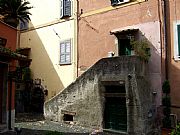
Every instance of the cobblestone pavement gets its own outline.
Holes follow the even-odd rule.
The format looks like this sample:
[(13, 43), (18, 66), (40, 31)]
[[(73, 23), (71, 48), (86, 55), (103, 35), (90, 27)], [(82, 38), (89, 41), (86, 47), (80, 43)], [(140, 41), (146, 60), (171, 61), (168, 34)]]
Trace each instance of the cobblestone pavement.
[[(56, 131), (62, 134), (57, 134), (60, 135), (126, 135), (124, 134), (108, 132), (101, 132), (97, 130), (92, 129), (79, 126), (75, 125), (71, 125), (63, 123), (59, 123), (50, 121), (38, 121), (36, 122), (27, 122), (15, 123), (15, 127), (21, 129), (21, 133), (16, 135), (48, 135), (46, 134), (50, 131)], [(47, 134), (50, 135), (54, 135), (52, 134)]]
[[(56, 131), (60, 133), (60, 135), (118, 135), (116, 134), (114, 134), (106, 132), (107, 133), (100, 131), (96, 130), (91, 128), (83, 127), (72, 124), (68, 124), (64, 123), (49, 121), (45, 120), (43, 115), (42, 114), (26, 113), (22, 113), (24, 114), (20, 114), (16, 115), (15, 129), (17, 130), (17, 129), (21, 131), (16, 135), (45, 135), (49, 132), (54, 131)], [(52, 135), (54, 134), (49, 134), (48, 135)], [(119, 135), (121, 135), (121, 134), (117, 134)], [(7, 134), (2, 134), (5, 135)], [(15, 135), (17, 134), (12, 134)]]
[(79, 126), (75, 125), (71, 125), (63, 123), (59, 123), (50, 121), (39, 121), (35, 122), (27, 122), (15, 123), (15, 127), (18, 128), (20, 128), (32, 130), (40, 130), (44, 131), (42, 130), (49, 131), (56, 131), (66, 133), (85, 133), (87, 134), (93, 132), (93, 129), (86, 128)]

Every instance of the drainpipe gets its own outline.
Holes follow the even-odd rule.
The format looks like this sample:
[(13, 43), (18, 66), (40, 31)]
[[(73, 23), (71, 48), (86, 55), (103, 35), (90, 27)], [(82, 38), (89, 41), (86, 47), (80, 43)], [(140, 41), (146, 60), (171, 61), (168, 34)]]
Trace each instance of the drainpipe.
[(168, 63), (168, 27), (167, 23), (168, 23), (167, 13), (167, 9), (168, 3), (167, 5), (167, 0), (163, 0), (164, 5), (163, 9), (164, 7), (164, 17), (163, 15), (164, 19), (164, 40), (165, 54), (165, 78), (167, 81), (169, 77), (168, 68), (169, 70)]
[(78, 46), (79, 42), (79, 14), (80, 16), (79, 11), (79, 0), (76, 0), (76, 7), (77, 5), (76, 10), (76, 33), (77, 31), (76, 36), (76, 47), (77, 51), (75, 52), (77, 52), (76, 57), (77, 55), (76, 59), (77, 65), (76, 69), (77, 67), (76, 71), (77, 69), (76, 73), (76, 77), (78, 77), (79, 71), (78, 72), (79, 60), (79, 46), (78, 48), (79, 44)]
[(162, 5), (161, 0), (157, 0), (158, 2), (158, 15), (160, 30), (160, 41), (161, 55), (161, 73), (162, 75), (162, 70), (163, 68), (162, 69), (163, 65), (163, 54), (162, 49), (163, 51), (163, 32), (162, 25), (163, 27), (162, 20)]
[(8, 125), (8, 129), (11, 130), (12, 130), (11, 119), (12, 119), (11, 116), (12, 100), (12, 77), (11, 76), (9, 77), (10, 81), (10, 88), (9, 92), (8, 96), (9, 94), (8, 99), (8, 106), (9, 114)]

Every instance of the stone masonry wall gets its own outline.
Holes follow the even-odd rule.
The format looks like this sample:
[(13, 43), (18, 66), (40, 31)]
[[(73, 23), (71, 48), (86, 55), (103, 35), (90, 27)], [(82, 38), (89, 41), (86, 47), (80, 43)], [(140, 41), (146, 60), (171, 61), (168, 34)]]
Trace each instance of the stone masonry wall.
[(126, 95), (127, 117), (127, 133), (130, 135), (136, 135), (147, 134), (153, 130), (153, 120), (155, 116), (155, 110), (152, 109), (153, 105), (152, 97), (152, 93), (150, 90), (150, 86), (148, 86), (148, 80), (147, 78), (148, 72), (146, 72), (146, 64), (142, 61), (136, 56), (122, 56), (120, 57), (104, 58), (100, 60), (85, 72), (71, 84), (60, 93), (56, 96), (45, 103), (45, 117), (50, 120), (57, 121), (63, 121), (63, 111), (69, 112), (75, 114), (73, 120), (77, 125), (103, 129), (103, 122), (104, 104), (105, 100), (103, 94), (104, 85), (103, 84), (104, 82), (108, 83), (117, 82), (123, 81), (125, 83)]

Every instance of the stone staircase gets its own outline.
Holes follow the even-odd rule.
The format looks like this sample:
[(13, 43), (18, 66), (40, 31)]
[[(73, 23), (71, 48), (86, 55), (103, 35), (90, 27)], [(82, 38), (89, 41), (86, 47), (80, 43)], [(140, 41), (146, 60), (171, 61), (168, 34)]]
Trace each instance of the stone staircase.
[(151, 110), (153, 113), (152, 106), (152, 92), (149, 85), (148, 80), (148, 73), (147, 64), (138, 57), (136, 56), (123, 56), (119, 57), (103, 58), (96, 63), (86, 71), (65, 89), (54, 97), (45, 103), (44, 112), (46, 119), (54, 121), (69, 122), (72, 124), (83, 125), (81, 126), (91, 127), (103, 131), (104, 125), (104, 116), (105, 100), (104, 93), (106, 85), (125, 85), (126, 95), (127, 118), (127, 133), (123, 134), (132, 134), (134, 135), (147, 134), (153, 130), (153, 121), (156, 114), (152, 113), (152, 116), (148, 117), (148, 114)]

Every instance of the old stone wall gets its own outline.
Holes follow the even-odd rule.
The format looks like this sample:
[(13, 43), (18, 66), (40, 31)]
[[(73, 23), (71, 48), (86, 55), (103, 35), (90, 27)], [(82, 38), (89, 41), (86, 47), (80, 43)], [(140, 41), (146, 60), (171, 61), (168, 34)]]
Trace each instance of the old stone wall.
[(126, 96), (127, 118), (127, 133), (135, 135), (146, 134), (152, 130), (152, 125), (155, 114), (151, 111), (152, 107), (152, 93), (148, 85), (148, 81), (147, 79), (148, 73), (146, 70), (146, 64), (137, 57), (135, 56), (121, 56), (123, 57), (104, 58), (100, 60), (85, 72), (70, 85), (66, 88), (60, 93), (56, 96), (45, 103), (45, 118), (55, 121), (63, 121), (64, 112), (68, 112), (69, 114), (73, 114), (73, 122), (79, 125), (90, 127), (103, 129), (104, 119), (103, 121), (104, 109), (104, 105), (105, 99), (103, 95), (104, 83), (109, 84), (114, 82), (119, 83), (124, 82), (126, 91)]

